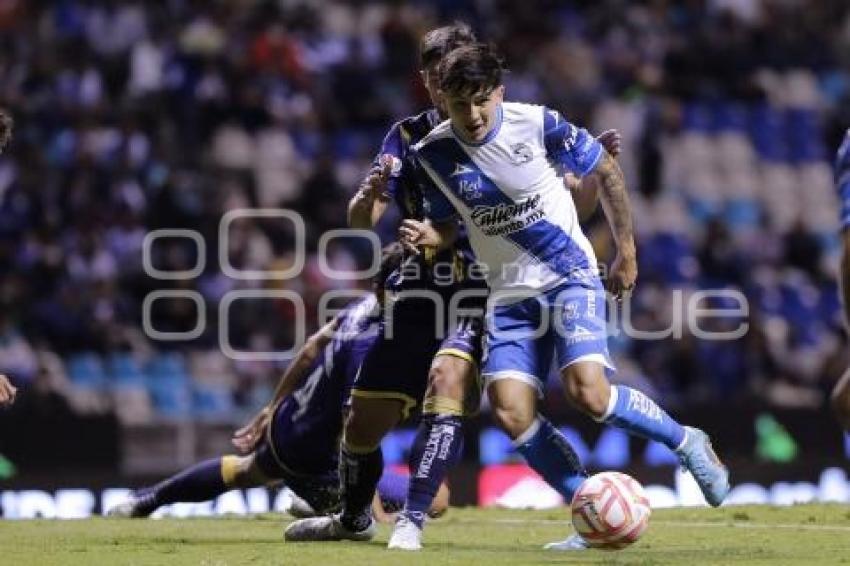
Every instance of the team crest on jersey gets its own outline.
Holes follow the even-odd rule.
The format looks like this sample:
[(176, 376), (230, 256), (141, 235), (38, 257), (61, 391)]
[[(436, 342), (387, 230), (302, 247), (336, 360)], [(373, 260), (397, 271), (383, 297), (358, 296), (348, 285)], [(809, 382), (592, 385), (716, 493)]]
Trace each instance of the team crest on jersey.
[(532, 149), (529, 144), (522, 142), (511, 145), (511, 159), (515, 165), (521, 165), (530, 162), (533, 157)]
[(577, 301), (573, 301), (568, 303), (564, 307), (564, 318), (566, 321), (570, 321), (578, 319), (579, 315), (579, 309)]

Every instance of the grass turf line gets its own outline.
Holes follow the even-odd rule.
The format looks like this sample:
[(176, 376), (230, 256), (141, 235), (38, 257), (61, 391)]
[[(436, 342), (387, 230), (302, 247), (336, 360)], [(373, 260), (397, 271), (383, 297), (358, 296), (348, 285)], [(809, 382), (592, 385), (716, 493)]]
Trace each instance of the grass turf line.
[(390, 552), (384, 548), (391, 528), (382, 525), (376, 540), (370, 543), (283, 543), (282, 530), (288, 520), (275, 515), (200, 519), (130, 520), (98, 519), (67, 521), (6, 521), (0, 527), (0, 564), (5, 565), (164, 565), (201, 565), (208, 566), (277, 564), (314, 566), (380, 564), (404, 566), (458, 564), (508, 565), (547, 564), (673, 564), (691, 566), (706, 564), (850, 564), (850, 506), (836, 504), (783, 507), (755, 506), (719, 508), (655, 510), (646, 534), (634, 547), (615, 552), (554, 553), (541, 550), (542, 544), (565, 537), (570, 531), (566, 509), (550, 511), (522, 511), (467, 509), (454, 509), (444, 518), (427, 525), (424, 551), (417, 553)]

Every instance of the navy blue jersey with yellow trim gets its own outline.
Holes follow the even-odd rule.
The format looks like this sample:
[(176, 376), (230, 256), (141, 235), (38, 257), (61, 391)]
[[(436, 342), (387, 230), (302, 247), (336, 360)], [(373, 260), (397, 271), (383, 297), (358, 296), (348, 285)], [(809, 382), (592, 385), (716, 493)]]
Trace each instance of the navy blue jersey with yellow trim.
[[(407, 255), (401, 266), (387, 280), (385, 288), (393, 292), (422, 290), (434, 291), (447, 298), (460, 288), (487, 288), (483, 278), (476, 278), (474, 269), (469, 269), (475, 260), (463, 226), (459, 225), (459, 237), (452, 248), (438, 252), (426, 249), (421, 255)], [(411, 147), (425, 137), (441, 120), (435, 108), (419, 114), (405, 118), (395, 123), (385, 137), (374, 163), (378, 164), (381, 155), (388, 154), (394, 157), (393, 167), (387, 186), (387, 193), (396, 202), (403, 217), (421, 220), (425, 218), (425, 200), (423, 194), (423, 173), (412, 156)], [(474, 278), (469, 277), (471, 271)]]
[(378, 336), (381, 317), (375, 296), (371, 295), (351, 304), (338, 315), (339, 323), (333, 338), (320, 353), (309, 369), (301, 385), (282, 401), (275, 411), (271, 424), (270, 437), (277, 457), (291, 469), (300, 472), (323, 472), (335, 465), (339, 437), (342, 427), (343, 409), (364, 357)]

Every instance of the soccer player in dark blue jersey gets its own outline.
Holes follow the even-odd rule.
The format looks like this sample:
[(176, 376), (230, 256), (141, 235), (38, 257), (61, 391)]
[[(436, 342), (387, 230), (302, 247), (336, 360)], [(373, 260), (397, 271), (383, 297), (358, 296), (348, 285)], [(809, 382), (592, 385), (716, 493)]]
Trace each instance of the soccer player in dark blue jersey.
[[(180, 502), (196, 502), (209, 500), (231, 489), (255, 487), (283, 482), (303, 501), (302, 512), (327, 513), (339, 506), (338, 456), (344, 409), (353, 382), (365, 355), (375, 342), (381, 314), (380, 303), (376, 295), (369, 295), (348, 306), (318, 332), (309, 338), (282, 375), (271, 401), (249, 424), (235, 433), (233, 441), (241, 455), (229, 455), (204, 461), (153, 486), (138, 490), (130, 499), (109, 511), (110, 516), (146, 517), (163, 505)], [(406, 479), (388, 472), (383, 483), (388, 488), (384, 491), (393, 506), (398, 506), (406, 494)], [(401, 255), (397, 245), (383, 259), (380, 281), (397, 265)], [(448, 490), (443, 486), (440, 500), (427, 511), (432, 515), (441, 513), (448, 504)], [(377, 295), (383, 293), (376, 284)]]
[[(839, 280), (842, 302), (845, 315), (845, 323), (850, 325), (850, 128), (845, 135), (844, 139), (837, 152), (835, 164), (835, 181), (841, 203), (840, 212), (842, 250)], [(850, 369), (848, 369), (836, 385), (832, 393), (831, 400), (833, 411), (840, 424), (845, 430), (850, 431)]]
[[(461, 457), (463, 417), (476, 408), (480, 394), (478, 367), (480, 360), (482, 320), (480, 315), (454, 317), (459, 310), (482, 311), (487, 291), (483, 276), (475, 276), (474, 257), (467, 241), (461, 236), (452, 248), (436, 252), (412, 253), (388, 282), (388, 290), (399, 295), (392, 308), (394, 338), (382, 336), (368, 355), (352, 392), (352, 410), (346, 423), (341, 456), (343, 507), (341, 515), (293, 523), (286, 531), (286, 540), (369, 540), (375, 532), (367, 508), (382, 466), (380, 440), (422, 400), (422, 416), (410, 454), (411, 480), (406, 504), (388, 544), (389, 548), (419, 550), (424, 513), (449, 469)], [(426, 215), (418, 170), (411, 160), (410, 148), (448, 116), (437, 94), (437, 65), (448, 52), (476, 40), (469, 27), (461, 23), (434, 29), (423, 37), (420, 46), (422, 78), (435, 107), (397, 122), (386, 135), (373, 168), (349, 204), (349, 223), (353, 228), (372, 229), (391, 201), (395, 201), (405, 219), (423, 219)], [(576, 461), (568, 442), (553, 428), (549, 448), (564, 454), (564, 461)], [(596, 206), (592, 187), (581, 187), (583, 211), (586, 216)], [(620, 141), (616, 132), (610, 131), (603, 135), (615, 151)], [(448, 337), (441, 341), (434, 333), (444, 331)], [(452, 323), (440, 326), (444, 317)], [(465, 295), (469, 302), (456, 300)]]

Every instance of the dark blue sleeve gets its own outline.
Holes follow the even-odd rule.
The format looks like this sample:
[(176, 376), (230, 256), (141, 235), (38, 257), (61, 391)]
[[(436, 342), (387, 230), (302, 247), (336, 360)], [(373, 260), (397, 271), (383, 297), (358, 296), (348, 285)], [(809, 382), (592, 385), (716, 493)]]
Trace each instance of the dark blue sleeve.
[(391, 155), (394, 159), (391, 174), (387, 184), (387, 192), (390, 196), (395, 197), (405, 164), (408, 147), (402, 131), (402, 127), (400, 123), (396, 123), (388, 132), (384, 138), (379, 151), (373, 161), (373, 167), (380, 165), (380, 159), (382, 155), (387, 154)]
[(423, 165), (423, 157), (414, 150), (413, 154), (416, 167), (416, 177), (419, 185), (422, 191), (423, 199), (423, 212), (426, 217), (438, 222), (444, 222), (456, 217), (457, 213), (456, 209), (439, 188), (429, 172)]
[(544, 108), (544, 144), (548, 158), (554, 162), (558, 168), (562, 168), (579, 176), (583, 176), (591, 172), (596, 166), (603, 152), (601, 144), (584, 128), (579, 128), (567, 121), (555, 110)]
[(850, 228), (850, 130), (848, 130), (842, 143), (838, 150), (835, 165), (835, 181), (841, 203), (840, 220), (842, 229)]

